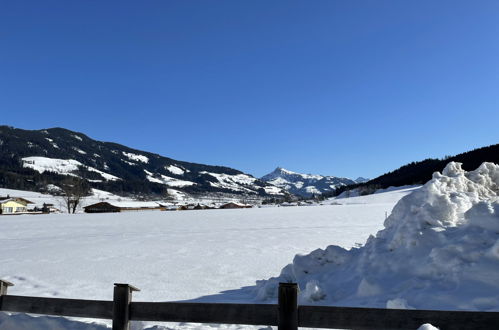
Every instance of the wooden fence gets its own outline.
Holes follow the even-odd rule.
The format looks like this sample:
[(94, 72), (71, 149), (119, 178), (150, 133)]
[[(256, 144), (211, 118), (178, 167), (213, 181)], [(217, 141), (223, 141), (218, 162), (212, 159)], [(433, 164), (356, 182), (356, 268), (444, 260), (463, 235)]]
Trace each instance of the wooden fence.
[(299, 327), (346, 329), (410, 329), (415, 330), (424, 323), (430, 323), (443, 330), (450, 329), (499, 329), (499, 312), (472, 312), (450, 311), (382, 309), (321, 306), (298, 306), (297, 300), (298, 289), (296, 283), (279, 283), (278, 304), (181, 303), (177, 302), (132, 302), (132, 291), (140, 291), (131, 285), (118, 283), (114, 285), (113, 301), (49, 298), (7, 295), (7, 288), (14, 284), (0, 280), (0, 311), (86, 318), (112, 319), (112, 330), (129, 330), (129, 321), (184, 322), (259, 325), (267, 325), (278, 326), (278, 330), (295, 330)]

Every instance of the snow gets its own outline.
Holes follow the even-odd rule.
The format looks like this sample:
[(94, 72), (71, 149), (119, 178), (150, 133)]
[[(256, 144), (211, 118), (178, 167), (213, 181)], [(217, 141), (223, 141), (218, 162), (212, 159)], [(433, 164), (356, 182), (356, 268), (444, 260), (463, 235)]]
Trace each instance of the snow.
[(92, 194), (93, 198), (96, 198), (100, 200), (109, 199), (113, 200), (117, 200), (126, 199), (122, 197), (109, 192), (93, 188), (92, 189)]
[[(323, 250), (318, 249), (307, 255), (297, 255), (289, 265), (283, 268), (279, 276), (258, 283), (253, 292), (259, 301), (275, 301), (277, 282), (282, 281), (298, 281), (300, 288), (305, 288), (300, 295), (300, 302), (305, 304), (332, 304), (340, 306), (361, 306), (399, 308), (498, 311), (499, 307), (499, 217), (499, 166), (491, 163), (484, 163), (476, 171), (465, 172), (459, 163), (449, 163), (442, 173), (436, 172), (431, 180), (420, 188), (407, 188), (406, 192), (413, 191), (400, 200), (384, 223), (384, 229), (369, 238), (365, 246), (348, 250), (338, 245), (332, 245)], [(368, 196), (349, 198), (348, 201), (367, 202), (380, 201), (401, 191), (392, 191)]]
[(121, 179), (115, 176), (104, 172), (99, 170), (92, 167), (85, 166), (87, 170), (99, 173), (99, 174), (107, 180), (112, 181), (121, 180)]
[(223, 173), (213, 173), (205, 171), (201, 171), (200, 174), (206, 174), (212, 176), (216, 178), (218, 182), (210, 182), (210, 185), (214, 187), (230, 189), (236, 191), (244, 191), (253, 192), (252, 190), (241, 186), (242, 185), (252, 185), (258, 179), (245, 174), (241, 174), (231, 175)]
[(129, 165), (133, 166), (137, 166), (137, 164), (126, 160), (121, 159), (121, 161)]
[[(150, 211), (118, 214), (60, 214), (1, 217), (0, 243), (2, 247), (0, 277), (15, 283), (9, 290), (10, 294), (112, 300), (112, 283), (123, 282), (135, 285), (142, 290), (133, 294), (136, 301), (171, 301), (201, 298), (206, 301), (251, 300), (244, 288), (254, 285), (255, 281), (273, 276), (298, 253), (305, 253), (334, 242), (346, 248), (351, 248), (365, 241), (369, 235), (381, 229), (385, 212), (391, 210), (397, 200), (376, 204), (331, 205), (288, 208), (257, 208), (245, 209), (154, 212)], [(102, 197), (109, 193), (94, 190), (96, 196)], [(228, 294), (228, 290), (233, 290), (235, 295)]]
[(397, 200), (414, 191), (420, 188), (422, 186), (406, 186), (402, 187), (394, 187), (383, 190), (379, 190), (373, 194), (362, 196), (355, 195), (347, 198), (344, 194), (334, 198), (329, 199), (324, 203), (340, 204), (344, 205), (349, 204), (368, 204), (385, 203), (393, 200)]
[(80, 136), (76, 135), (72, 135), (72, 137), (80, 141), (82, 141), (82, 138)]
[(86, 152), (76, 147), (73, 147), (73, 151), (74, 150), (81, 154), (88, 154)]
[(148, 181), (152, 182), (166, 185), (172, 187), (182, 187), (189, 186), (197, 184), (196, 183), (189, 181), (181, 180), (176, 178), (170, 177), (163, 175), (159, 175), (159, 177), (153, 176), (155, 175), (151, 172), (146, 170), (144, 170), (147, 176), (146, 177)]
[(264, 189), (267, 194), (276, 195), (283, 195), (283, 192), (281, 188), (273, 186), (265, 186)]
[(186, 171), (183, 169), (177, 166), (173, 165), (170, 165), (164, 168), (174, 174), (179, 175), (183, 175)]
[(97, 172), (104, 178), (111, 181), (122, 180), (117, 177), (94, 168), (84, 165), (80, 162), (75, 160), (69, 159), (59, 159), (43, 157), (35, 156), (28, 157), (22, 158), (23, 162), (23, 167), (30, 168), (34, 169), (40, 173), (47, 171), (53, 172), (64, 175), (78, 176), (71, 172), (77, 171), (81, 167), (82, 167), (90, 171)]
[(305, 179), (313, 179), (320, 180), (325, 177), (321, 175), (304, 174), (296, 172), (291, 171), (283, 168), (278, 168), (279, 171), (284, 174), (291, 175), (295, 175), (300, 176)]
[(108, 330), (107, 326), (93, 323), (83, 323), (76, 321), (70, 320), (66, 318), (59, 317), (41, 316), (43, 317), (21, 314), (8, 315), (8, 314), (0, 311), (0, 330), (61, 330), (65, 329), (82, 330)]
[(148, 163), (149, 161), (148, 157), (144, 156), (145, 155), (140, 155), (132, 153), (122, 152), (122, 154), (131, 160), (138, 161), (145, 163)]
[(160, 204), (156, 202), (138, 201), (112, 201), (107, 203), (117, 207), (128, 208), (138, 208), (142, 207), (143, 208), (155, 208), (159, 206), (160, 206)]
[(432, 325), (428, 323), (424, 324), (416, 330), (439, 330), (439, 328), (435, 327)]
[(54, 148), (59, 149), (59, 147), (55, 142), (54, 144), (53, 139), (49, 138), (44, 138), (48, 141), (49, 141)]
[(77, 171), (79, 166), (82, 166), (83, 164), (75, 160), (69, 159), (65, 160), (61, 159), (56, 159), (44, 157), (33, 156), (29, 157), (22, 158), (23, 162), (23, 167), (30, 168), (34, 169), (40, 173), (47, 171), (53, 172), (65, 175), (70, 175), (72, 171)]
[(312, 186), (309, 186), (305, 187), (306, 192), (312, 194), (321, 194), (321, 193), (316, 187)]
[[(392, 191), (399, 192), (403, 190), (416, 189), (422, 186), (418, 185), (407, 185), (405, 186), (394, 187), (392, 186), (387, 188), (375, 190), (374, 194), (378, 194)], [(361, 195), (358, 188), (354, 189), (353, 189), (342, 192), (341, 194), (336, 197), (336, 199), (347, 198), (356, 197)]]
[(168, 190), (167, 188), (167, 192), (170, 197), (177, 201), (188, 199), (188, 196), (183, 192), (178, 190), (172, 189), (169, 188)]

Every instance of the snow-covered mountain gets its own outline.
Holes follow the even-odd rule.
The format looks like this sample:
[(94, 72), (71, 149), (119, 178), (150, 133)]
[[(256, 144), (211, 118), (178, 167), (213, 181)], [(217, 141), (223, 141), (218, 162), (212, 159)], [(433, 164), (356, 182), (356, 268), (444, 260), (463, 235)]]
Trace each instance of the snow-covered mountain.
[(364, 183), (369, 181), (370, 179), (362, 177), (359, 177), (353, 181), (355, 181), (355, 183)]
[(277, 167), (274, 171), (262, 177), (261, 180), (283, 189), (293, 194), (307, 197), (333, 191), (335, 189), (340, 186), (358, 183), (357, 180), (367, 180), (362, 178), (355, 180), (331, 176), (327, 176), (307, 174), (303, 174), (290, 171), (280, 167)]
[(194, 195), (219, 194), (231, 194), (244, 196), (250, 198), (263, 198), (273, 196), (282, 196), (287, 193), (279, 188), (232, 168), (199, 164), (176, 160), (152, 153), (134, 149), (115, 143), (96, 141), (83, 134), (60, 128), (37, 130), (24, 130), (0, 125), (0, 187), (8, 188), (40, 191), (49, 184), (57, 184), (69, 176), (85, 179), (91, 187), (121, 195), (164, 196), (169, 192), (172, 196), (178, 191)]

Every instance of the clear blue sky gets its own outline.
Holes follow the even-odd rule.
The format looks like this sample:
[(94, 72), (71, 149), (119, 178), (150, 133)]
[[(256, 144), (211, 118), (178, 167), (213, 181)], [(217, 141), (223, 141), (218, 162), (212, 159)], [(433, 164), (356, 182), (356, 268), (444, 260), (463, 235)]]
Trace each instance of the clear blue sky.
[(278, 166), (301, 172), (354, 177), (361, 176), (374, 177), (408, 162), (429, 157), (440, 157), (499, 142), (499, 1), (398, 1), (324, 1), (218, 0), (180, 1), (16, 0), (0, 2), (0, 101), (1, 123), (25, 129), (38, 129), (58, 126), (82, 132), (95, 139), (116, 142), (181, 160), (229, 166), (260, 176)]

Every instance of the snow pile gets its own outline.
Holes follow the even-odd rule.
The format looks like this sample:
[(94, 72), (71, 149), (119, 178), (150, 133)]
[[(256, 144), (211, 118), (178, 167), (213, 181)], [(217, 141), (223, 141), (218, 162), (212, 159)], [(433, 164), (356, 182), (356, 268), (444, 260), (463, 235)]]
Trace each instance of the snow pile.
[(324, 250), (318, 249), (307, 255), (296, 255), (292, 263), (284, 268), (279, 277), (257, 282), (255, 294), (258, 300), (272, 300), (276, 298), (278, 282), (295, 281), (300, 285), (300, 304), (330, 304), (342, 306), (359, 306), (399, 308), (499, 311), (499, 220), (499, 166), (491, 163), (483, 163), (476, 171), (466, 172), (461, 167), (461, 163), (448, 163), (442, 174), (436, 172), (428, 183), (400, 200), (384, 223), (385, 228), (369, 238), (363, 247), (347, 250), (338, 246), (329, 246)]

